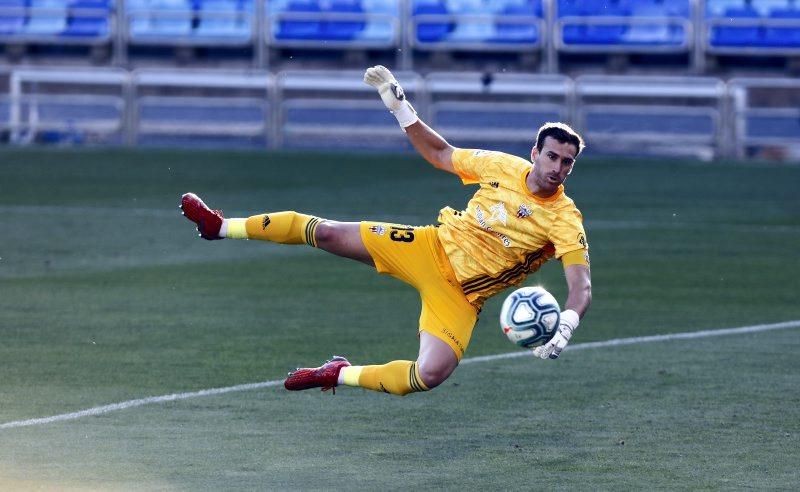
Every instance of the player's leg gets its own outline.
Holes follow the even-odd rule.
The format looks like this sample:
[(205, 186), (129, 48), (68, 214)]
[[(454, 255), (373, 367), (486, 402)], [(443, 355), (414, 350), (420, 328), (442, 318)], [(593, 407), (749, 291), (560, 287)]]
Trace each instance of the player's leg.
[(459, 361), (453, 349), (445, 342), (427, 332), (423, 331), (419, 333), (420, 339), (420, 347), (417, 361), (397, 360), (382, 365), (360, 366), (353, 366), (342, 368), (337, 380), (338, 384), (344, 384), (350, 386), (355, 386), (402, 396), (414, 392), (427, 391), (440, 385), (451, 375), (458, 365)]
[(345, 358), (336, 356), (319, 368), (302, 368), (290, 373), (284, 384), (286, 389), (294, 391), (314, 388), (331, 389), (342, 384), (402, 396), (410, 393), (430, 390), (444, 382), (458, 366), (459, 361), (454, 350), (446, 342), (422, 330), (420, 334), (420, 350), (416, 361), (396, 360), (380, 365), (352, 366)]
[(379, 271), (388, 273), (415, 286), (420, 291), (422, 302), (419, 337), (420, 347), (417, 361), (397, 360), (380, 365), (354, 366), (342, 358), (336, 358), (320, 367), (299, 369), (291, 373), (284, 384), (287, 389), (298, 390), (320, 387), (329, 389), (341, 384), (401, 395), (428, 390), (443, 383), (455, 369), (468, 344), (477, 316), (476, 309), (468, 303), (456, 281), (448, 275), (442, 275), (439, 263), (447, 259), (435, 246), (435, 228), (411, 228), (386, 224), (362, 223), (362, 236)]
[(447, 343), (425, 331), (420, 331), (420, 347), (417, 361), (417, 365), (421, 378), (426, 387), (431, 389), (441, 384), (449, 377), (459, 364), (459, 360), (454, 351)]
[(325, 250), (339, 256), (350, 258), (374, 266), (372, 259), (362, 241), (358, 223), (351, 223), (326, 220), (313, 216), (292, 211), (285, 211), (255, 215), (247, 218), (237, 218), (225, 219), (220, 211), (212, 210), (198, 197), (190, 192), (182, 196), (181, 208), (185, 216), (197, 224), (197, 228), (203, 238), (211, 240), (227, 238), (236, 239), (249, 239), (262, 240), (285, 244), (305, 244)]

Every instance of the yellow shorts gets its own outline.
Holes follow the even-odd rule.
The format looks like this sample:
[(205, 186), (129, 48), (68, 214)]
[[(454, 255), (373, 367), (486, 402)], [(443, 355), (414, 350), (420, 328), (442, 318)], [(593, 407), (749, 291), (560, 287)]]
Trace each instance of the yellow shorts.
[(433, 226), (414, 227), (395, 224), (374, 222), (362, 222), (360, 228), (361, 237), (374, 262), (378, 272), (389, 274), (415, 287), (420, 294), (422, 305), (419, 323), (419, 331), (424, 331), (446, 342), (454, 351), (459, 360), (462, 358), (471, 338), (472, 331), (477, 320), (477, 309), (468, 302), (456, 280), (448, 259), (438, 239), (437, 228)]

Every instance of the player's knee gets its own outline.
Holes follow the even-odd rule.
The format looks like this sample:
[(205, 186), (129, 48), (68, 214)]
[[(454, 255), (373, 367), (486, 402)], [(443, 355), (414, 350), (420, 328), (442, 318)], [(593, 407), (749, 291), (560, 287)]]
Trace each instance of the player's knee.
[(314, 236), (318, 248), (326, 249), (335, 244), (339, 238), (339, 231), (336, 226), (336, 221), (326, 221), (321, 222), (317, 225)]
[(457, 361), (454, 363), (450, 361), (440, 360), (426, 360), (422, 361), (418, 361), (418, 366), (420, 377), (427, 388), (432, 389), (441, 384), (450, 376), (457, 366)]

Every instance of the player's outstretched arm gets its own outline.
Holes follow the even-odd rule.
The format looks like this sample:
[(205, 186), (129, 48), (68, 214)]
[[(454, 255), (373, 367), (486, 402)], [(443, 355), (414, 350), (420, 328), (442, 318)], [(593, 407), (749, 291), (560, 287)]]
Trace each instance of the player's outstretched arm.
[(393, 114), (415, 148), (433, 167), (456, 174), (452, 162), (452, 154), (455, 149), (445, 139), (423, 122), (419, 118), (413, 107), (407, 99), (402, 88), (391, 72), (385, 67), (379, 65), (367, 69), (364, 76), (364, 82), (378, 90), (382, 100), (389, 111)]
[(543, 359), (556, 359), (568, 343), (580, 320), (588, 309), (591, 303), (591, 278), (589, 266), (575, 264), (566, 267), (565, 272), (568, 288), (568, 295), (564, 310), (561, 314), (559, 326), (557, 333), (549, 342), (532, 350), (534, 355)]

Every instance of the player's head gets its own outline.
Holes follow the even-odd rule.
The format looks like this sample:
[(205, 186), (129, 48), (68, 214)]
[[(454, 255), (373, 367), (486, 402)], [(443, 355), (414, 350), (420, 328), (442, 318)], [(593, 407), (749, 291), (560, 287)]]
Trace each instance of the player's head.
[(560, 123), (547, 123), (539, 129), (535, 145), (531, 152), (531, 157), (534, 167), (531, 173), (536, 190), (544, 196), (549, 196), (557, 191), (559, 186), (563, 183), (572, 171), (576, 158), (583, 149), (584, 145), (582, 138), (566, 124)]
[(546, 138), (550, 137), (563, 144), (571, 144), (576, 149), (572, 159), (577, 158), (584, 148), (585, 144), (581, 136), (568, 125), (560, 122), (547, 122), (538, 129), (535, 146), (539, 153), (542, 153)]

